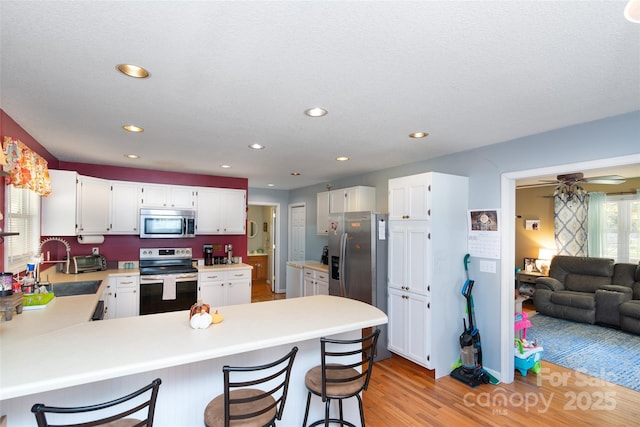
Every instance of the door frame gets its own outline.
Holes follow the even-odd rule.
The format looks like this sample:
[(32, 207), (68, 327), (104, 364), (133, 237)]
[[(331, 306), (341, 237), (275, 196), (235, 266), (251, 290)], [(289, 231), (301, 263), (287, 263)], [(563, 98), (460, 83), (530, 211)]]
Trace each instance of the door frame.
[(588, 170), (612, 167), (640, 163), (640, 153), (623, 156), (587, 161), (505, 173), (501, 177), (501, 220), (504, 225), (501, 240), (501, 289), (500, 313), (501, 317), (500, 325), (501, 347), (500, 380), (506, 383), (512, 383), (514, 379), (514, 349), (513, 342), (514, 336), (513, 319), (515, 306), (514, 302), (513, 285), (515, 278), (514, 254), (515, 250), (515, 222), (516, 180), (554, 174), (564, 173), (568, 170)]
[(280, 204), (271, 202), (249, 202), (247, 206), (272, 207), (275, 211), (275, 215), (273, 215), (269, 224), (270, 225), (269, 230), (270, 237), (273, 247), (273, 256), (270, 264), (271, 276), (267, 278), (271, 283), (271, 292), (280, 292), (280, 287), (281, 279), (279, 276), (279, 271), (281, 248), (279, 235), (280, 225)]

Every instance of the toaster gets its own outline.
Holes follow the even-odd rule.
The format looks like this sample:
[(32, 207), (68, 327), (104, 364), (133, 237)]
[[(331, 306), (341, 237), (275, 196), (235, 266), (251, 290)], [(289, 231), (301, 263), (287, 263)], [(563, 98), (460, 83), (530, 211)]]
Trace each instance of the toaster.
[(72, 256), (70, 262), (69, 273), (76, 274), (84, 272), (100, 271), (107, 270), (107, 265), (106, 258), (102, 255), (84, 255), (80, 256)]

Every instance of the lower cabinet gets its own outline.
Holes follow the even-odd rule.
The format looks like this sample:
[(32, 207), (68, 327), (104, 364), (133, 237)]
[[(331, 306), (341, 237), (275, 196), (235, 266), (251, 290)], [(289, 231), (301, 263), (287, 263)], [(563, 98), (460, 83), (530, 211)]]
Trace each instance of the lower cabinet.
[(431, 358), (428, 352), (430, 346), (428, 340), (427, 329), (430, 318), (429, 313), (430, 304), (425, 296), (392, 288), (388, 288), (388, 316), (389, 320), (388, 339), (388, 350), (403, 356), (427, 368), (431, 368)]
[(322, 272), (314, 269), (308, 268), (304, 268), (303, 271), (304, 292), (304, 296), (321, 295), (329, 295), (328, 277), (328, 273)]
[(251, 269), (243, 269), (241, 270), (231, 270), (227, 271), (215, 270), (203, 271), (199, 272), (198, 285), (198, 297), (203, 303), (208, 304), (213, 308), (227, 305), (246, 304), (251, 302)]
[(103, 294), (103, 298), (105, 303), (105, 310), (104, 319), (111, 319), (124, 317), (139, 316), (139, 275), (132, 275), (130, 276), (109, 276), (107, 285)]

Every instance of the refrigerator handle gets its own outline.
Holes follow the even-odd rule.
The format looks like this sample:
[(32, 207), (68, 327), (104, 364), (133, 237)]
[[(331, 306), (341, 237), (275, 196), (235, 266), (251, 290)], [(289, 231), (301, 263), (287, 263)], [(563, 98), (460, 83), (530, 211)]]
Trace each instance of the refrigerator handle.
[(340, 241), (340, 251), (339, 272), (339, 276), (340, 296), (347, 297), (347, 293), (345, 283), (345, 276), (346, 254), (346, 249), (347, 243), (348, 233), (344, 232), (341, 236)]

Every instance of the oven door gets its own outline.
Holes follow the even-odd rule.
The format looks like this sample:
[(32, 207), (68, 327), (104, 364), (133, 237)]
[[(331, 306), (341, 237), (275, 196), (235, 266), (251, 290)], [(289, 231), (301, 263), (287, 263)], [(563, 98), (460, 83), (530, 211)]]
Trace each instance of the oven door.
[[(197, 302), (197, 273), (186, 273), (184, 274), (144, 275), (140, 275), (140, 315), (186, 310), (189, 310), (192, 305)], [(175, 285), (175, 292), (173, 288)]]

